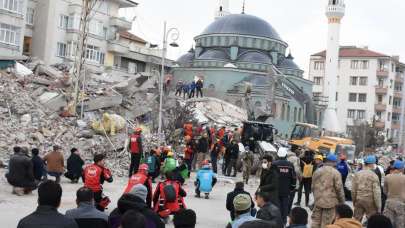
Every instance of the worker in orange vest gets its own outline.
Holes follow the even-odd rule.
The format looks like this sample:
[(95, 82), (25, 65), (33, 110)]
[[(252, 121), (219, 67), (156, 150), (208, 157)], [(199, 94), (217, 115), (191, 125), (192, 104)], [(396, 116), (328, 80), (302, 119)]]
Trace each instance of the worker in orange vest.
[(137, 173), (133, 174), (128, 181), (128, 183), (124, 191), (124, 193), (129, 193), (135, 185), (140, 184), (144, 185), (146, 188), (148, 192), (146, 200), (146, 203), (151, 209), (152, 205), (152, 183), (151, 178), (148, 174), (148, 168), (149, 168), (147, 164), (141, 164)]
[(140, 128), (136, 128), (134, 133), (130, 135), (129, 146), (129, 150), (131, 154), (131, 161), (129, 171), (129, 177), (131, 177), (134, 172), (138, 170), (141, 158), (143, 154), (142, 137), (141, 138), (142, 129)]

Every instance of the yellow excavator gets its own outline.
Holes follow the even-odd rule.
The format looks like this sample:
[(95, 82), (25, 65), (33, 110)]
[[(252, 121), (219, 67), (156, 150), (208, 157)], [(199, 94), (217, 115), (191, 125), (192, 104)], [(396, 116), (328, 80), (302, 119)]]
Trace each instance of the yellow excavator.
[(305, 123), (301, 123), (297, 122), (294, 127), (290, 138), (289, 143), (291, 146), (291, 150), (294, 151), (298, 149), (302, 149), (309, 150), (315, 153), (319, 153), (325, 155), (329, 153), (333, 153), (338, 155), (345, 154), (348, 160), (354, 160), (355, 148), (354, 142), (350, 139), (330, 136), (324, 136), (322, 130), (320, 130), (318, 126), (311, 124)]

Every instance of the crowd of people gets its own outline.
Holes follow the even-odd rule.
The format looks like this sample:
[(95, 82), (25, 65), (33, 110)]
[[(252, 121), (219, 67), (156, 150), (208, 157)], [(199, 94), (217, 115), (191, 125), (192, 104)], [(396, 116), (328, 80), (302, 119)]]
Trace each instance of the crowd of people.
[(189, 83), (181, 80), (178, 81), (175, 86), (175, 96), (183, 97), (183, 99), (190, 99), (196, 97), (203, 97), (203, 80), (201, 79), (197, 79), (199, 80), (194, 80), (190, 82)]
[[(278, 228), (301, 228), (308, 227), (309, 216), (307, 211), (311, 210), (311, 228), (360, 228), (364, 226), (369, 228), (386, 227), (400, 228), (405, 227), (405, 186), (404, 163), (401, 159), (394, 160), (386, 170), (382, 169), (374, 155), (364, 157), (362, 166), (351, 170), (344, 154), (315, 154), (310, 151), (298, 150), (293, 152), (283, 147), (278, 148), (277, 153), (262, 155), (257, 175), (260, 181), (253, 196), (244, 188), (249, 182), (255, 157), (251, 148), (241, 146), (242, 129), (200, 125), (196, 127), (191, 122), (184, 124), (184, 151), (175, 151), (170, 147), (156, 147), (149, 151), (144, 151), (142, 128), (136, 128), (129, 137), (128, 150), (130, 154), (129, 178), (123, 193), (118, 200), (116, 208), (107, 215), (106, 210), (112, 200), (103, 192), (103, 182), (114, 182), (104, 154), (95, 154), (91, 164), (85, 164), (78, 149), (73, 148), (65, 166), (62, 148), (56, 145), (53, 150), (41, 158), (38, 149), (32, 149), (32, 158), (29, 157), (27, 148), (14, 147), (14, 154), (10, 160), (6, 178), (13, 187), (13, 193), (19, 195), (28, 194), (38, 187), (38, 207), (34, 212), (21, 220), (18, 227), (53, 227), (57, 225), (64, 227), (124, 227), (164, 227), (172, 216), (175, 228), (196, 227), (197, 214), (186, 206), (187, 193), (183, 186), (194, 170), (195, 197), (209, 199), (216, 184), (220, 172), (225, 176), (236, 177), (238, 170), (242, 171), (242, 181), (236, 182), (234, 190), (228, 193), (225, 207), (229, 212), (228, 227), (235, 228), (263, 227)], [(63, 215), (57, 211), (61, 201), (62, 193), (60, 182), (62, 174), (74, 184), (82, 180), (83, 186), (78, 189), (76, 195), (77, 208), (69, 210)], [(350, 191), (345, 183), (351, 173), (353, 175)], [(303, 190), (305, 194), (305, 204), (302, 208), (301, 202)], [(353, 201), (353, 209), (344, 202)], [(160, 177), (153, 191), (153, 183)], [(54, 180), (47, 179), (54, 176)]]

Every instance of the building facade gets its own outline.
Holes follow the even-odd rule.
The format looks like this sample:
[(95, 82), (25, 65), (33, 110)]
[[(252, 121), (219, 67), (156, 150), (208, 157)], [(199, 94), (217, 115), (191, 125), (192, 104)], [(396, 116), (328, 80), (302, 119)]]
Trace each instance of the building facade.
[[(339, 52), (338, 75), (336, 85), (336, 103), (338, 120), (345, 132), (349, 135), (352, 129), (362, 122), (366, 122), (373, 125), (377, 130), (386, 136), (386, 139), (391, 139), (398, 144), (403, 136), (403, 127), (401, 127), (401, 122), (404, 116), (404, 96), (403, 92), (405, 72), (405, 64), (401, 63), (398, 56), (391, 56), (370, 50), (366, 47), (342, 46)], [(326, 107), (327, 103), (326, 96), (325, 71), (326, 51), (311, 55), (310, 60), (309, 79), (314, 82), (313, 91), (314, 101), (322, 106)], [(324, 110), (318, 110), (316, 115), (317, 123), (320, 124)]]
[[(303, 78), (303, 71), (294, 63), (292, 55), (285, 52), (289, 44), (284, 42), (274, 28), (266, 21), (255, 16), (243, 14), (231, 14), (218, 17), (199, 35), (194, 38), (196, 47), (179, 58), (176, 62), (179, 66), (172, 69), (175, 82), (181, 80), (185, 83), (189, 83), (197, 78), (203, 79), (205, 96), (215, 97), (244, 108), (250, 105), (257, 113), (261, 110), (271, 113), (272, 117), (268, 120), (277, 128), (282, 136), (288, 137), (291, 132), (295, 122), (313, 122), (312, 82)], [(247, 86), (251, 86), (251, 96), (249, 104), (246, 104), (245, 94)]]
[[(79, 34), (82, 5), (82, 0), (0, 0), (0, 29), (0, 55), (14, 56), (21, 55), (36, 57), (49, 65), (60, 63), (73, 64), (76, 57), (76, 51)], [(85, 48), (86, 65), (91, 68), (101, 70), (118, 70), (127, 73), (147, 72), (154, 68), (156, 64), (160, 62), (161, 50), (150, 47), (149, 43), (128, 32), (132, 27), (132, 23), (119, 15), (119, 9), (135, 7), (139, 4), (131, 0), (99, 0), (93, 8), (88, 26), (87, 44)], [(139, 65), (139, 67), (126, 64), (120, 60), (124, 57)], [(167, 61), (169, 67), (173, 62)]]

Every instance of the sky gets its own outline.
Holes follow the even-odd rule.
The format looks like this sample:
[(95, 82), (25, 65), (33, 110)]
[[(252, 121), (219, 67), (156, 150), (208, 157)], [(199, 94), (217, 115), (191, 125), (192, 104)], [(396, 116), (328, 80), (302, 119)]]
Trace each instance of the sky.
[[(284, 41), (288, 43), (296, 62), (307, 76), (310, 55), (326, 49), (327, 21), (325, 14), (325, 10), (328, 0), (246, 0), (245, 13), (255, 15), (268, 21), (276, 30)], [(341, 32), (341, 45), (367, 46), (372, 50), (389, 55), (400, 55), (403, 62), (405, 61), (405, 0), (346, 0), (346, 14), (342, 21)], [(177, 42), (181, 47), (169, 50), (169, 57), (175, 59), (188, 51), (194, 43), (193, 38), (201, 33), (214, 19), (219, 0), (135, 0), (140, 4), (137, 8), (124, 10), (123, 14), (131, 18), (135, 18), (132, 30), (133, 33), (153, 43), (161, 44), (163, 35), (163, 22), (167, 21), (169, 28), (176, 27), (180, 32), (180, 36)], [(243, 0), (230, 0), (231, 13), (241, 13)]]

